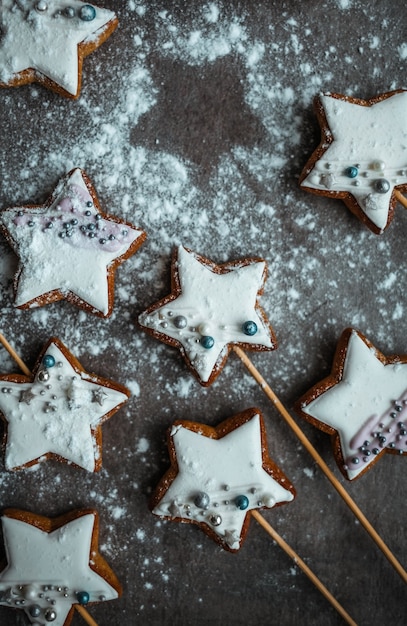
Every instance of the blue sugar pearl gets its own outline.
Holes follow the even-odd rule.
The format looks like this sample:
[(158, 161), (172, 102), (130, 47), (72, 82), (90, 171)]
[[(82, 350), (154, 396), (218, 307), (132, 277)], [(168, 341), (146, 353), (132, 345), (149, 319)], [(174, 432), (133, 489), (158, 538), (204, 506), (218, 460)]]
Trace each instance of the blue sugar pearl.
[(355, 166), (350, 166), (345, 169), (345, 175), (350, 178), (356, 178), (358, 175), (358, 168)]
[(52, 355), (48, 354), (44, 356), (43, 360), (43, 364), (46, 368), (50, 368), (54, 366), (55, 364), (55, 359)]
[(248, 500), (247, 496), (243, 495), (238, 495), (235, 499), (235, 503), (236, 507), (240, 509), (240, 510), (244, 510), (248, 508), (249, 504), (249, 500)]
[(82, 21), (91, 21), (95, 19), (96, 15), (96, 9), (91, 5), (84, 5), (80, 8), (79, 12), (79, 16)]
[(76, 593), (77, 601), (78, 599), (79, 604), (84, 605), (88, 604), (88, 603), (90, 599), (89, 593), (85, 591), (80, 591)]
[(252, 336), (256, 334), (258, 329), (257, 324), (253, 321), (249, 320), (244, 323), (242, 327), (243, 333), (249, 336)]
[(202, 336), (200, 340), (201, 345), (206, 349), (209, 349), (213, 347), (215, 342), (214, 343), (214, 338), (210, 336)]

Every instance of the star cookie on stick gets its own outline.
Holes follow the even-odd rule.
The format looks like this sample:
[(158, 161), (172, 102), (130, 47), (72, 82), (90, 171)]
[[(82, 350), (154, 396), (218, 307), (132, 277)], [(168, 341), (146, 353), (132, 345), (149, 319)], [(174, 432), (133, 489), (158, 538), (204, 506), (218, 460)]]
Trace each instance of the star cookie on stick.
[(300, 177), (300, 184), (303, 189), (321, 195), (342, 199), (350, 210), (367, 226), (376, 234), (381, 234), (391, 222), (397, 200), (406, 207), (407, 201), (401, 192), (407, 192), (407, 145), (405, 139), (407, 132), (407, 91), (399, 90), (379, 95), (369, 100), (362, 100), (338, 94), (322, 94), (315, 99), (315, 108), (322, 134), (321, 142), (308, 161)]
[(385, 452), (401, 454), (407, 451), (407, 356), (396, 356), (386, 357), (367, 340), (360, 332), (353, 329), (346, 329), (339, 341), (331, 374), (311, 389), (298, 401), (297, 408), (300, 415), (323, 431), (332, 435), (335, 457), (344, 476), (350, 480), (357, 478), (367, 471)]
[(223, 367), (232, 346), (239, 345), (247, 350), (274, 350), (277, 344), (273, 331), (257, 301), (258, 297), (262, 292), (266, 274), (266, 262), (258, 259), (249, 259), (219, 265), (181, 246), (174, 256), (172, 270), (172, 293), (149, 308), (139, 316), (139, 322), (145, 330), (165, 343), (179, 348), (187, 363), (201, 384), (206, 387), (215, 380)]
[(6, 560), (0, 572), (0, 604), (24, 612), (30, 624), (40, 625), (51, 623), (55, 626), (69, 626), (73, 618), (75, 607), (82, 607), (90, 603), (117, 599), (121, 593), (121, 586), (116, 576), (98, 551), (98, 513), (93, 510), (74, 511), (57, 518), (49, 518), (16, 509), (6, 509), (1, 518), (6, 554)]
[(157, 487), (151, 501), (151, 507), (154, 514), (170, 519), (197, 524), (226, 550), (234, 552), (240, 548), (248, 530), (251, 511), (275, 506), (293, 500), (295, 492), (287, 478), (268, 456), (265, 430), (262, 416), (257, 409), (250, 409), (225, 421), (215, 428), (198, 423), (178, 421), (170, 429), (168, 438), (171, 466)]
[(49, 458), (54, 458), (74, 464), (91, 472), (100, 470), (102, 463), (101, 453), (102, 447), (102, 424), (114, 414), (127, 400), (130, 394), (123, 386), (85, 371), (77, 360), (58, 339), (52, 338), (45, 347), (40, 356), (32, 376), (11, 374), (0, 376), (0, 411), (6, 425), (4, 440), (6, 469), (13, 470), (29, 467)]
[(38, 82), (64, 96), (75, 99), (80, 94), (83, 58), (95, 50), (108, 38), (118, 25), (118, 20), (113, 12), (78, 0), (2, 0), (0, 8), (0, 87), (11, 87)]
[(113, 306), (114, 277), (116, 268), (139, 248), (147, 234), (118, 218), (102, 213), (95, 191), (86, 173), (77, 168), (62, 178), (48, 201), (42, 205), (29, 205), (5, 209), (0, 214), (0, 226), (6, 238), (19, 258), (19, 267), (14, 281), (15, 305), (19, 308), (26, 309), (65, 299), (90, 312), (103, 317), (111, 316)]

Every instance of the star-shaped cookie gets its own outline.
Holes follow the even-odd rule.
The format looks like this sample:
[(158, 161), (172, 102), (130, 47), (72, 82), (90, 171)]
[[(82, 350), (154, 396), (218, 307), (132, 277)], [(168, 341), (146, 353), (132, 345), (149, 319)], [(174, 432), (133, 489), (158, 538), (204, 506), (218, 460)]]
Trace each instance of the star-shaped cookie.
[(262, 415), (258, 409), (253, 408), (226, 420), (214, 429), (201, 423), (176, 421), (167, 434), (171, 465), (154, 492), (151, 503), (153, 513), (171, 520), (195, 523), (226, 550), (234, 552), (240, 548), (248, 531), (251, 509), (270, 508), (293, 500), (295, 493), (294, 488), (281, 471), (268, 456), (266, 436)]
[(130, 394), (123, 386), (85, 371), (77, 360), (58, 339), (52, 338), (45, 347), (36, 365), (32, 378), (22, 375), (4, 375), (0, 377), (0, 412), (6, 424), (4, 439), (6, 469), (13, 470), (31, 466), (52, 457), (72, 463), (89, 471), (98, 471), (102, 464), (101, 452), (102, 446), (102, 424), (115, 413), (127, 400)]
[(233, 345), (238, 345), (247, 350), (274, 350), (277, 346), (273, 331), (257, 301), (262, 292), (266, 274), (266, 262), (258, 259), (248, 259), (219, 265), (181, 246), (174, 255), (172, 269), (172, 293), (147, 309), (139, 318), (140, 325), (148, 332), (165, 343), (179, 348), (183, 356), (200, 383), (204, 386), (210, 385), (219, 374)]
[(92, 52), (104, 42), (117, 27), (118, 22), (115, 13), (78, 0), (2, 0), (0, 7), (0, 87), (20, 86), (28, 83), (37, 82), (69, 98), (77, 98), (80, 92), (83, 58)]
[(339, 466), (345, 477), (352, 480), (360, 476), (372, 466), (385, 451), (400, 454), (407, 453), (407, 356), (385, 356), (376, 348), (360, 332), (353, 329), (346, 329), (338, 344), (331, 374), (306, 393), (299, 401), (296, 407), (300, 415), (323, 431), (332, 435), (335, 455)]
[(303, 189), (322, 195), (342, 199), (351, 211), (376, 234), (383, 233), (393, 218), (396, 201), (394, 190), (407, 192), (407, 91), (400, 90), (382, 94), (369, 100), (361, 100), (338, 94), (325, 94), (318, 96), (315, 102), (315, 108), (321, 128), (321, 143), (310, 158), (300, 177), (300, 184)]
[(62, 178), (48, 201), (42, 205), (29, 205), (5, 209), (0, 214), (0, 228), (19, 258), (19, 267), (14, 281), (15, 305), (23, 309), (40, 306), (63, 299), (67, 300), (96, 315), (107, 317), (112, 313), (115, 270), (123, 261), (136, 252), (145, 239), (147, 234), (118, 218), (102, 213), (95, 190), (85, 172), (77, 168)]
[(97, 511), (91, 510), (74, 511), (66, 515), (52, 519), (16, 509), (6, 509), (1, 519), (6, 553), (6, 561), (0, 571), (0, 604), (15, 609), (23, 610), (30, 623), (38, 625), (51, 623), (55, 626), (68, 626), (71, 622), (76, 605), (116, 599), (121, 593), (121, 586), (114, 573), (98, 551), (98, 531), (99, 523)]

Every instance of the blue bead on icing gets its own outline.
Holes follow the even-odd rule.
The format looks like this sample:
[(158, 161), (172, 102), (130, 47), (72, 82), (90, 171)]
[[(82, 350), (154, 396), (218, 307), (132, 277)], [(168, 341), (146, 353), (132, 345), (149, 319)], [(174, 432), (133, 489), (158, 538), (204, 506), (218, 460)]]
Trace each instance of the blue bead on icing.
[(213, 337), (209, 336), (202, 336), (200, 340), (201, 345), (206, 349), (209, 349), (213, 347), (215, 342)]
[(235, 499), (235, 503), (236, 507), (240, 509), (240, 510), (244, 510), (248, 508), (249, 504), (249, 500), (248, 500), (247, 496), (243, 495), (238, 495)]
[(256, 334), (258, 329), (257, 324), (253, 321), (250, 320), (245, 322), (242, 326), (243, 333), (249, 336), (252, 336)]
[(50, 368), (54, 366), (55, 364), (55, 359), (52, 355), (48, 354), (43, 357), (43, 364), (46, 368)]
[(350, 178), (356, 178), (358, 174), (358, 168), (355, 166), (350, 166), (345, 169), (345, 175)]
[(89, 5), (84, 5), (80, 8), (79, 12), (79, 16), (82, 21), (91, 21), (95, 19), (96, 15), (96, 10), (93, 6), (88, 4)]
[(84, 605), (88, 604), (88, 603), (90, 599), (89, 593), (85, 591), (78, 591), (76, 595), (79, 604)]

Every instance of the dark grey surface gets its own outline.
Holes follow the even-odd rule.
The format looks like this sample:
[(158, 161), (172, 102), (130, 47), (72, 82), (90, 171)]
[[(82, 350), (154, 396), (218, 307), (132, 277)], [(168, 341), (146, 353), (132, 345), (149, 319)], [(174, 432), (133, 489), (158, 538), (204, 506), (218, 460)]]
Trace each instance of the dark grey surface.
[[(0, 91), (1, 163), (0, 207), (45, 200), (61, 176), (75, 166), (84, 168), (94, 183), (103, 209), (129, 220), (148, 231), (148, 242), (117, 273), (114, 314), (110, 320), (99, 320), (62, 301), (37, 311), (14, 311), (11, 286), (15, 260), (4, 241), (0, 241), (1, 328), (30, 367), (50, 335), (58, 335), (87, 369), (129, 385), (134, 394), (128, 405), (104, 425), (103, 470), (96, 476), (50, 461), (36, 471), (8, 473), (0, 463), (0, 506), (27, 508), (45, 515), (56, 515), (76, 507), (96, 506), (101, 516), (101, 550), (124, 585), (123, 598), (89, 609), (100, 626), (151, 625), (255, 624), (328, 626), (343, 623), (331, 606), (253, 520), (246, 542), (236, 556), (224, 552), (196, 527), (159, 521), (148, 512), (148, 495), (168, 465), (164, 433), (173, 420), (183, 418), (213, 424), (252, 405), (264, 410), (271, 454), (297, 488), (296, 501), (263, 515), (304, 559), (359, 624), (405, 624), (405, 586), (233, 354), (215, 385), (205, 391), (191, 377), (178, 353), (143, 334), (134, 323), (139, 312), (170, 291), (170, 252), (180, 242), (218, 262), (249, 256), (264, 256), (270, 272), (262, 302), (280, 342), (277, 352), (253, 356), (254, 362), (289, 409), (298, 397), (329, 372), (337, 339), (346, 326), (357, 326), (384, 354), (406, 354), (405, 297), (407, 213), (398, 205), (392, 226), (380, 237), (373, 235), (338, 201), (314, 197), (297, 188), (298, 174), (320, 138), (311, 99), (321, 89), (367, 98), (395, 88), (405, 87), (407, 44), (404, 2), (333, 0), (322, 2), (117, 2), (106, 0), (103, 6), (116, 9), (121, 23), (115, 34), (84, 62), (82, 96), (75, 103), (34, 86)], [(407, 547), (404, 529), (407, 509), (403, 479), (406, 459), (387, 455), (361, 480), (345, 486), (399, 559), (406, 565)], [(327, 437), (303, 423), (305, 431), (340, 480)], [(0, 606), (0, 624), (10, 626), (20, 623), (21, 615)], [(1, 372), (18, 371), (9, 357), (0, 351)], [(84, 623), (75, 615), (73, 625)]]

